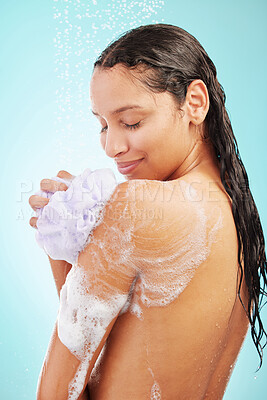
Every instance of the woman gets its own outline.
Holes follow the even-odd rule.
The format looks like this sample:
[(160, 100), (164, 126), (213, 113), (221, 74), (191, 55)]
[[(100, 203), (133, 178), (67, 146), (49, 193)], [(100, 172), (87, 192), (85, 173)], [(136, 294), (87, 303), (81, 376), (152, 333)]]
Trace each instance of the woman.
[[(101, 123), (100, 142), (107, 155), (115, 160), (119, 171), (128, 179), (117, 186), (103, 213), (103, 218), (74, 266), (62, 261), (50, 260), (60, 298), (59, 315), (39, 380), (38, 399), (87, 399), (111, 399), (221, 399), (250, 324), (252, 337), (262, 361), (262, 335), (266, 336), (259, 313), (266, 282), (266, 260), (263, 233), (258, 213), (250, 191), (246, 172), (240, 157), (230, 121), (225, 108), (225, 95), (217, 79), (215, 66), (197, 40), (187, 32), (175, 26), (163, 24), (140, 26), (128, 32), (106, 48), (95, 63), (90, 87), (92, 110)], [(52, 180), (42, 180), (41, 189), (51, 191), (67, 189)], [(29, 202), (34, 209), (43, 207), (49, 201), (33, 195)], [(57, 176), (72, 179), (71, 175), (62, 170)], [(36, 227), (37, 218), (31, 218), (30, 224)]]

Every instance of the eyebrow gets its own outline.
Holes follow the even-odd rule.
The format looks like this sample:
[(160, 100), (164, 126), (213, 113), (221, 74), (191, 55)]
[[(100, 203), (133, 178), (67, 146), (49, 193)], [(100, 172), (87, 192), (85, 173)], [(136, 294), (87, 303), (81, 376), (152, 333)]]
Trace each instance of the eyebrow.
[[(141, 106), (137, 105), (127, 105), (123, 107), (122, 107), (111, 112), (111, 116), (112, 115), (118, 114), (129, 109), (142, 108)], [(92, 110), (91, 110), (94, 115), (99, 116), (99, 114), (95, 112)]]

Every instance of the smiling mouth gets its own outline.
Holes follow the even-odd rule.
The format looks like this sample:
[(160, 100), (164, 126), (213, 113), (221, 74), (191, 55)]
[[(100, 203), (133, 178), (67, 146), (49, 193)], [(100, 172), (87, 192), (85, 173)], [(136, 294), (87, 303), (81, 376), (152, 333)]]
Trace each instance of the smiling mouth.
[(126, 174), (133, 171), (140, 163), (143, 159), (143, 158), (138, 160), (126, 162), (119, 162), (115, 163), (117, 164), (118, 171), (122, 174)]

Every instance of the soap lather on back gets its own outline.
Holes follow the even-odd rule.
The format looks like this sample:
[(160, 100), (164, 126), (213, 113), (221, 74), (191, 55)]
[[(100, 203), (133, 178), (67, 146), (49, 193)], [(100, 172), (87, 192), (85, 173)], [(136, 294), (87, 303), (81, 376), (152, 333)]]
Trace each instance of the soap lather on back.
[[(153, 220), (153, 230), (147, 233), (147, 238), (142, 237), (146, 251), (137, 248), (134, 258), (144, 266), (132, 285), (128, 300), (116, 321), (92, 373), (89, 384), (92, 400), (104, 398), (110, 399), (147, 398), (147, 394), (160, 393), (161, 399), (199, 399), (210, 393), (211, 398), (217, 399), (222, 397), (230, 372), (243, 340), (235, 340), (236, 330), (241, 328), (240, 319), (245, 336), (247, 328), (247, 321), (241, 305), (236, 300), (237, 264), (237, 244), (235, 227), (227, 194), (218, 191), (217, 201), (211, 205), (205, 198), (201, 199), (200, 195), (184, 180), (179, 180), (179, 188), (188, 207), (183, 216), (176, 214), (175, 206), (179, 201), (171, 188), (176, 183), (160, 183), (173, 195), (170, 204), (173, 214), (173, 226), (168, 225), (163, 221)], [(175, 225), (180, 226), (180, 235), (175, 236), (169, 235)], [(231, 347), (231, 337), (236, 343)], [(162, 240), (166, 247), (162, 250)], [(226, 344), (230, 356), (226, 354)]]

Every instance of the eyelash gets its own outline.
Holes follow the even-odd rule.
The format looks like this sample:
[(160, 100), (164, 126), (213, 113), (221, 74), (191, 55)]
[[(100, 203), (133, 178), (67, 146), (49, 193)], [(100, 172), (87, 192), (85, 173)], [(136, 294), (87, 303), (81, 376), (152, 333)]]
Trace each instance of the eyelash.
[[(124, 124), (127, 128), (128, 129), (132, 130), (133, 129), (137, 129), (139, 126), (141, 121), (140, 121), (137, 123), (132, 125)], [(100, 133), (103, 133), (104, 131), (107, 127), (105, 127), (101, 129)]]

